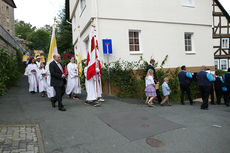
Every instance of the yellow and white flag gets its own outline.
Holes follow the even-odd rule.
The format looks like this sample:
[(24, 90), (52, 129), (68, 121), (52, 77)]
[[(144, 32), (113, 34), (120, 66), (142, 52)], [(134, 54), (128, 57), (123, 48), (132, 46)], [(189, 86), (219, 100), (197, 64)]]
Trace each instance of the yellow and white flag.
[(80, 53), (76, 53), (78, 54), (74, 57), (77, 57), (77, 64), (80, 78), (82, 75), (82, 66)]
[(50, 46), (49, 51), (47, 63), (49, 63), (53, 61), (53, 55), (58, 53), (56, 41), (55, 30), (56, 26), (54, 23), (52, 30), (52, 34)]

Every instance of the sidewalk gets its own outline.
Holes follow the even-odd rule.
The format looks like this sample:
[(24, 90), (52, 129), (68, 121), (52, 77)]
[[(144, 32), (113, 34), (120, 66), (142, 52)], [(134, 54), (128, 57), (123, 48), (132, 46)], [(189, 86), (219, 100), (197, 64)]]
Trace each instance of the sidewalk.
[[(163, 107), (159, 106), (151, 108), (143, 104), (132, 103), (130, 98), (127, 102), (114, 98), (106, 98), (101, 107), (94, 107), (84, 104), (85, 95), (79, 100), (68, 99), (65, 95), (63, 102), (67, 111), (65, 112), (58, 111), (58, 108), (52, 108), (49, 100), (37, 94), (32, 95), (28, 91), (28, 82), (26, 77), (22, 77), (18, 87), (13, 87), (6, 96), (0, 97), (0, 153), (8, 151), (13, 148), (6, 148), (6, 138), (10, 147), (15, 139), (6, 132), (4, 138), (1, 134), (4, 127), (12, 130), (12, 126), (19, 127), (17, 131), (20, 131), (20, 126), (26, 127), (31, 126), (31, 137), (25, 137), (24, 150), (18, 150), (18, 152), (34, 153), (38, 151), (32, 147), (39, 147), (44, 149), (46, 153), (229, 153), (230, 149), (230, 109), (222, 105), (209, 106), (210, 110), (200, 110), (200, 103), (196, 103), (194, 106), (186, 105), (182, 106), (177, 104), (170, 107)], [(116, 114), (141, 112), (142, 111), (150, 114), (149, 119), (157, 115), (164, 119), (168, 120), (183, 126), (183, 128), (165, 131), (152, 137), (160, 142), (160, 146), (153, 147), (146, 143), (146, 138), (131, 141), (120, 132), (113, 127), (109, 125), (98, 117), (102, 114)], [(31, 139), (37, 136), (32, 134), (34, 131), (41, 132), (41, 138), (38, 133), (37, 142)], [(140, 133), (151, 127), (151, 122), (140, 129)], [(134, 124), (130, 131), (136, 128)], [(20, 147), (20, 143), (14, 146)]]

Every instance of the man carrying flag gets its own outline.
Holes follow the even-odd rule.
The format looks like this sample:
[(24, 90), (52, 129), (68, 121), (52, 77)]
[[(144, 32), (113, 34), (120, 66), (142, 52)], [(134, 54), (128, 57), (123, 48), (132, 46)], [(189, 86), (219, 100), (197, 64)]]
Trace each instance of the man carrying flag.
[(87, 65), (84, 71), (86, 78), (86, 88), (87, 94), (86, 103), (90, 104), (94, 106), (98, 106), (101, 104), (96, 100), (100, 101), (104, 101), (104, 99), (102, 99), (102, 86), (101, 82), (102, 74), (100, 59), (99, 57), (98, 40), (97, 41), (95, 26), (92, 26), (91, 29), (90, 34), (88, 55), (87, 56), (87, 61), (86, 65)]

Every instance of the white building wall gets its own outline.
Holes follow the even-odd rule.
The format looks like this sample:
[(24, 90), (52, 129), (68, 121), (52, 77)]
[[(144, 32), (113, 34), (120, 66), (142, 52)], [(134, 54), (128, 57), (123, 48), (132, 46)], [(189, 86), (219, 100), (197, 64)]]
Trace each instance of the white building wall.
[[(113, 54), (110, 61), (114, 61), (120, 59), (131, 61), (135, 61), (139, 60), (140, 56), (143, 56), (144, 60), (150, 61), (151, 56), (158, 61), (162, 61), (166, 55), (169, 55), (168, 60), (165, 66), (168, 67), (175, 67), (180, 66), (184, 64), (190, 66), (213, 65), (214, 61), (214, 58), (212, 50), (212, 30), (210, 26), (196, 26), (192, 25), (170, 24), (158, 23), (144, 22), (140, 22), (108, 20), (100, 20), (100, 28), (101, 30), (100, 35), (101, 39), (111, 38), (113, 45)], [(129, 36), (128, 34), (129, 30), (140, 30), (140, 46), (142, 54), (134, 55), (130, 53), (129, 48)], [(193, 42), (195, 49), (194, 48), (195, 54), (185, 54), (184, 32), (190, 32), (194, 33), (194, 37)], [(111, 26), (113, 25), (120, 25), (118, 26)], [(209, 58), (203, 58), (205, 57), (211, 57)]]
[[(102, 39), (112, 39), (113, 47), (113, 53), (110, 57), (110, 61), (114, 61), (120, 59), (131, 61), (139, 60), (141, 55), (148, 62), (151, 57), (160, 62), (163, 60), (166, 55), (170, 55), (165, 66), (168, 67), (177, 67), (184, 64), (191, 67), (205, 65), (214, 66), (212, 31), (211, 27), (212, 23), (212, 1), (208, 0), (195, 0), (195, 7), (186, 7), (182, 6), (181, 0), (124, 0), (86, 0), (86, 7), (82, 13), (79, 4), (75, 12), (70, 12), (75, 14), (76, 20), (72, 19), (73, 33), (73, 43), (77, 52), (80, 52), (83, 59), (87, 58), (86, 41), (88, 39), (89, 29), (88, 24), (91, 19), (98, 17), (98, 22), (93, 21), (97, 27), (99, 42), (99, 48), (104, 62), (106, 62), (106, 58), (102, 53)], [(141, 30), (140, 41), (140, 46), (142, 54), (134, 55), (130, 54), (129, 49), (129, 38), (128, 34), (129, 30)], [(189, 55), (185, 53), (184, 32), (194, 32), (194, 37), (193, 41), (195, 49), (195, 54)], [(79, 40), (79, 33), (81, 33), (81, 36)], [(79, 24), (80, 30), (78, 27)]]

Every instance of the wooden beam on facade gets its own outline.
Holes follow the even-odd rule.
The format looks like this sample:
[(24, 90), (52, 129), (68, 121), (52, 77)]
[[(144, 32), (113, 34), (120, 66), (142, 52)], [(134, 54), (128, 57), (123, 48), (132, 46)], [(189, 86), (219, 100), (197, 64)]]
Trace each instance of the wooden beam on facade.
[(213, 16), (223, 16), (225, 15), (221, 12), (213, 12)]

